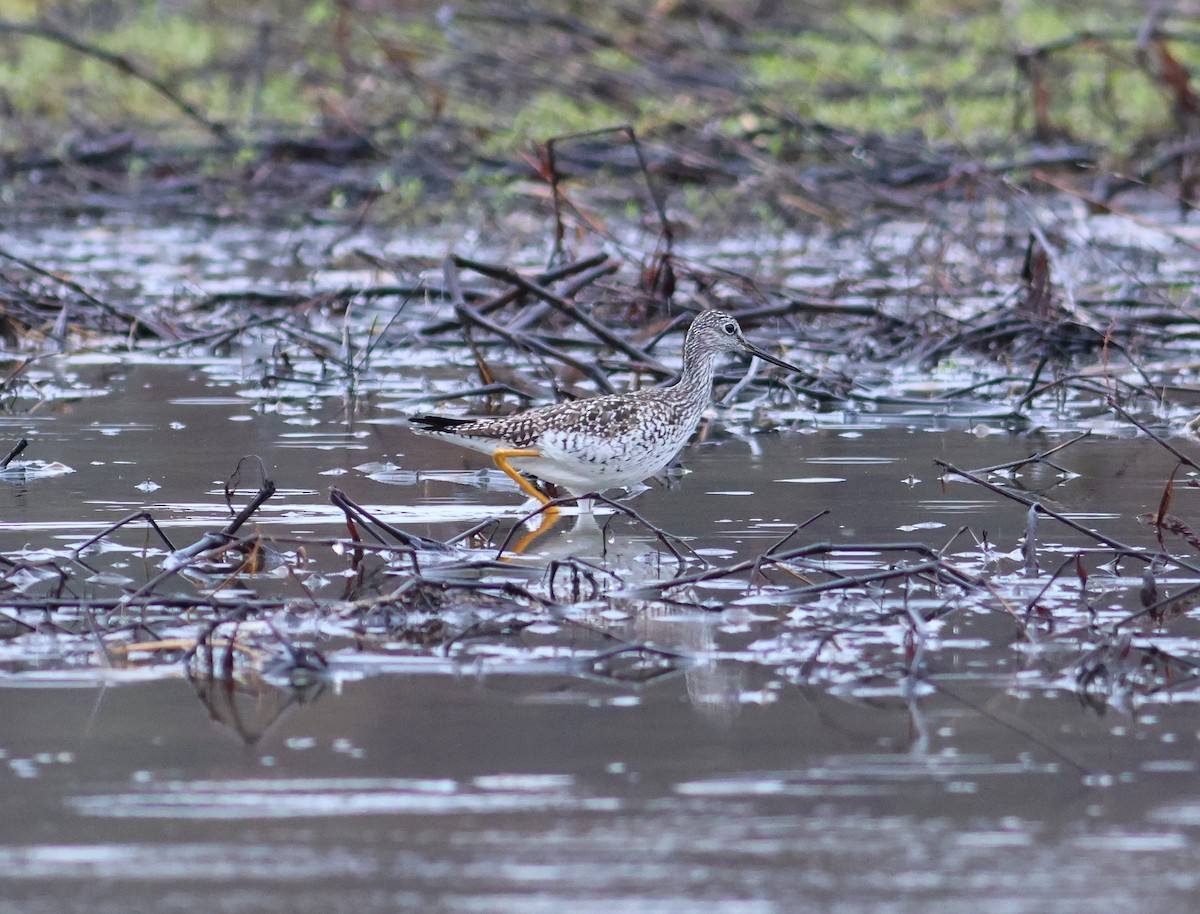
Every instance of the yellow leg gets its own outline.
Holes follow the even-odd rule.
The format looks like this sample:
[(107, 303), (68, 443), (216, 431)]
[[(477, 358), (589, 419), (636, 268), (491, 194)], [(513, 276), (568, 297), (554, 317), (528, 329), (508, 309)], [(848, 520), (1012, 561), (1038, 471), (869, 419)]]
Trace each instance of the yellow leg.
[(499, 448), (492, 452), (493, 461), (497, 467), (516, 482), (525, 493), (532, 496), (541, 504), (545, 504), (550, 500), (535, 488), (508, 463), (509, 459), (519, 457), (536, 457), (541, 456), (539, 451), (534, 449)]
[[(539, 451), (535, 449), (500, 448), (492, 452), (493, 461), (498, 468), (515, 481), (522, 490), (544, 505), (551, 500), (535, 488), (508, 463), (509, 459), (523, 457), (536, 457), (541, 456)], [(554, 526), (560, 513), (558, 507), (548, 507), (540, 515), (538, 528), (525, 534), (515, 545), (511, 551), (515, 554), (521, 554), (534, 542)]]

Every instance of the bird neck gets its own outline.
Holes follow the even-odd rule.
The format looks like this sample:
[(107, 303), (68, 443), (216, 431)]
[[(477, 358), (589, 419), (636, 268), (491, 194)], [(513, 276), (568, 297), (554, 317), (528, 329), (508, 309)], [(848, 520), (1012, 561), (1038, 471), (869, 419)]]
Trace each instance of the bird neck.
[(684, 352), (683, 370), (679, 380), (674, 387), (676, 394), (686, 398), (699, 400), (701, 406), (707, 405), (711, 397), (711, 390), (715, 372), (715, 354), (711, 352), (700, 352), (685, 343)]

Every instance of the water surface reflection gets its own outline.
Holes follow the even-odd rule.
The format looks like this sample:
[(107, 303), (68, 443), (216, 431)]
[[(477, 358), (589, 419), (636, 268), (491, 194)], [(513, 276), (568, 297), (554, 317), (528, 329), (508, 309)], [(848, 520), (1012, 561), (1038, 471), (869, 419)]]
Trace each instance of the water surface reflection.
[[(789, 428), (759, 436), (717, 427), (682, 455), (687, 474), (630, 502), (639, 514), (715, 565), (751, 559), (818, 514), (795, 542), (832, 544), (821, 556), (761, 574), (654, 592), (676, 567), (653, 530), (629, 516), (564, 517), (517, 562), (497, 563), (497, 547), (525, 510), (520, 495), (482, 459), (414, 436), (395, 421), (396, 406), (421, 388), (409, 370), (356, 400), (255, 389), (249, 361), (149, 365), (135, 359), (46, 369), (46, 390), (75, 390), (38, 412), (2, 417), (5, 432), (31, 436), (34, 458), (75, 470), (0, 486), (0, 549), (28, 562), (16, 585), (31, 599), (53, 584), (36, 565), (134, 510), (149, 509), (181, 544), (227, 520), (221, 487), (242, 453), (262, 455), (281, 490), (255, 520), (295, 569), (248, 575), (233, 588), (223, 567), (181, 576), (172, 585), (182, 601), (225, 587), (231, 605), (267, 592), (279, 602), (257, 633), (321, 653), (328, 667), (294, 689), (280, 672), (240, 659), (234, 676), (184, 679), (183, 650), (97, 648), (88, 601), (141, 586), (159, 572), (167, 551), (137, 528), (88, 555), (95, 567), (70, 582), (81, 607), (67, 619), (23, 607), (0, 628), (0, 776), (7, 778), (0, 856), (6, 911), (201, 908), (222, 911), (721, 911), (864, 910), (1094, 911), (1188, 909), (1198, 864), (1195, 686), (1148, 694), (1121, 688), (1167, 647), (1186, 653), (1199, 633), (1186, 607), (1167, 638), (1149, 643), (1141, 629), (1089, 667), (1110, 688), (1083, 702), (1073, 670), (1087, 657), (1087, 633), (1136, 608), (1141, 569), (1090, 566), (1087, 586), (1053, 568), (1094, 545), (1066, 527), (1038, 526), (1038, 568), (1021, 553), (1027, 510), (936, 470), (934, 457), (968, 468), (1017, 459), (1065, 439), (1065, 432), (1022, 435), (960, 417), (803, 415)], [(1025, 470), (1005, 482), (1108, 534), (1153, 548), (1154, 535), (1130, 520), (1156, 507), (1174, 462), (1146, 440), (1095, 436), (1062, 456), (1071, 473)], [(328, 502), (331, 482), (405, 531), (444, 540), (492, 517), (469, 570), (421, 557), (428, 579), (514, 580), (549, 596), (550, 608), (495, 591), (434, 604), (388, 600), (409, 564), (312, 543), (342, 534), (345, 517)], [(906, 562), (883, 547), (901, 541), (942, 549), (968, 573), (986, 568), (1004, 593), (919, 583), (901, 593), (866, 585), (837, 595), (799, 592), (801, 585)], [(170, 617), (133, 620), (163, 642), (195, 633), (191, 606)], [(1185, 514), (1195, 492), (1180, 485), (1175, 510)], [(1025, 605), (1039, 597), (1051, 608), (1042, 618)]]
[(680, 677), (636, 687), (589, 684), (574, 677), (536, 675), (400, 674), (349, 681), (307, 703), (292, 705), (252, 747), (210, 714), (187, 683), (161, 682), (103, 690), (42, 688), (35, 705), (26, 689), (0, 689), (10, 796), (0, 863), (10, 910), (42, 910), (51, 899), (70, 910), (85, 895), (104, 910), (119, 903), (148, 906), (202, 900), (215, 884), (223, 887), (220, 910), (235, 910), (250, 897), (261, 910), (382, 910), (399, 903), (420, 903), (430, 910), (675, 910), (682, 905), (733, 911), (775, 910), (799, 892), (819, 905), (902, 912), (929, 903), (987, 903), (1001, 910), (1073, 910), (1101, 888), (1119, 911), (1152, 897), (1174, 911), (1195, 887), (1196, 828), (1195, 729), (1188, 707), (1164, 706), (1149, 720), (1081, 713), (1073, 697), (1040, 695), (1023, 700), (964, 682), (903, 700), (843, 701), (818, 688), (774, 687), (751, 667), (719, 674), (774, 696), (714, 718)]

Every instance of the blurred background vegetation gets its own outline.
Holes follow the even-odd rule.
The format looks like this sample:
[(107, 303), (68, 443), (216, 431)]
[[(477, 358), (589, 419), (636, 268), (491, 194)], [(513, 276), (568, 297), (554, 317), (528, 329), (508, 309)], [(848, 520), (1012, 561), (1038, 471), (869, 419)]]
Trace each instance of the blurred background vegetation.
[[(1100, 0), (855, 0), (796, 3), (779, 0), (613, 0), (605, 3), (538, 0), (510, 3), (408, 0), (6, 0), (0, 20), (0, 153), (10, 182), (47, 163), (42, 153), (80, 160), (119, 145), (119, 165), (136, 176), (163, 162), (163, 149), (193, 150), (175, 166), (199, 174), (252, 168), (265, 157), (319, 158), (330, 164), (383, 158), (418, 147), (461, 180), (484, 182), (529, 171), (522, 161), (539, 141), (569, 133), (630, 123), (645, 140), (689, 150), (668, 177), (685, 182), (721, 159), (739, 159), (754, 173), (808, 161), (830, 150), (814, 137), (828, 130), (865, 138), (884, 136), (922, 150), (941, 148), (982, 159), (1040, 145), (1071, 144), (1081, 157), (1115, 171), (1140, 165), (1189, 132), (1200, 115), (1188, 79), (1200, 56), (1200, 24), (1189, 16)], [(415, 201), (439, 181), (419, 168), (381, 170), (382, 190)], [(726, 181), (744, 179), (744, 170), (724, 173)]]

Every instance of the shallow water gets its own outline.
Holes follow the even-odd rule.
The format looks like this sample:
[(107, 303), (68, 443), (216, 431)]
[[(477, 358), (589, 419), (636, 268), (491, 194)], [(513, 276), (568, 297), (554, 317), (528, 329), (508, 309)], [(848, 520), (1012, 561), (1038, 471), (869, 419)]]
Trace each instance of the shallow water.
[[(333, 602), (360, 577), (340, 551), (311, 546), (299, 579), (255, 575), (242, 587), (293, 602), (273, 619), (280, 631), (323, 650), (331, 672), (307, 689), (287, 689), (269, 677), (189, 682), (179, 661), (100, 661), (98, 648), (50, 630), (0, 645), (0, 749), (8, 812), (0, 826), (0, 897), (12, 912), (205, 909), (217, 911), (487, 911), (948, 912), (976, 906), (992, 912), (1189, 910), (1200, 878), (1200, 804), (1194, 686), (1151, 694), (1113, 689), (1104, 701), (1082, 701), (1069, 669), (1091, 649), (1074, 573), (1050, 580), (1059, 565), (1094, 542), (1045, 518), (1037, 525), (1038, 569), (1024, 575), (1025, 507), (940, 471), (934, 458), (968, 469), (1026, 457), (1091, 426), (1098, 432), (1056, 456), (1069, 475), (1041, 466), (1020, 471), (1015, 487), (1046, 496), (1054, 509), (1123, 542), (1150, 549), (1155, 536), (1133, 518), (1155, 510), (1175, 461), (1158, 446), (1099, 419), (1049, 422), (1037, 433), (1009, 431), (1000, 420), (904, 406), (871, 414), (787, 412), (783, 430), (748, 435), (742, 411), (717, 420), (681, 457), (686, 473), (629, 502), (642, 516), (718, 564), (754, 557), (818, 512), (828, 511), (788, 542), (881, 547), (816, 557), (811, 571), (863, 574), (906, 558), (881, 546), (916, 542), (942, 548), (962, 567), (992, 569), (1002, 597), (1018, 608), (1044, 588), (1052, 622), (1021, 627), (993, 595), (914, 585), (907, 600), (926, 620), (920, 633), (883, 588), (795, 596), (789, 577), (707, 581), (665, 604), (643, 590), (675, 569), (651, 532), (629, 518), (601, 514), (602, 531), (568, 515), (536, 541), (511, 573), (535, 582), (552, 557), (585, 556), (619, 580), (601, 596), (573, 600), (559, 616), (495, 602), (445, 612), (460, 627), (522, 615), (522, 629), (423, 643), (332, 624), (308, 609), (307, 597)], [(252, 521), (277, 541), (344, 536), (343, 516), (327, 500), (330, 484), (410, 532), (445, 540), (489, 516), (501, 518), (489, 555), (525, 508), (515, 487), (483, 458), (410, 433), (399, 421), (409, 397), (464, 378), (414, 358), (381, 358), (363, 396), (258, 389), (254, 357), (61, 357), (38, 363), (40, 385), (66, 393), (0, 415), (0, 437), (31, 439), (24, 460), (61, 463), (75, 472), (13, 476), (0, 485), (0, 554), (58, 554), (134, 511), (148, 508), (178, 547), (227, 522), (221, 487), (242, 455), (260, 455), (280, 490)], [(166, 550), (135, 525), (90, 556), (98, 576), (73, 584), (81, 598), (143, 584), (158, 573)], [(1136, 611), (1141, 567), (1092, 565), (1088, 589), (1099, 623)], [(1157, 645), (1189, 654), (1200, 634), (1187, 611)], [(169, 592), (205, 593), (215, 579), (178, 577)], [(1171, 510), (1189, 517), (1198, 492), (1180, 486)], [(663, 655), (609, 653), (623, 643), (658, 649)], [(240, 500), (258, 481), (248, 469)]]
[[(202, 907), (214, 910), (382, 910), (404, 905), (431, 910), (791, 910), (797, 896), (828, 910), (956, 910), (978, 901), (997, 911), (1090, 910), (1101, 892), (1108, 911), (1183, 910), (1196, 889), (1196, 729), (1191, 705), (1165, 707), (1143, 720), (1084, 713), (1069, 694), (1016, 697), (1005, 690), (963, 683), (912, 701), (846, 701), (819, 689), (790, 686), (716, 714), (695, 702), (683, 677), (636, 692), (588, 685), (565, 675), (474, 675), (470, 669), (369, 677), (269, 720), (277, 709), (245, 699), (244, 717), (270, 730), (250, 747), (213, 722), (188, 684), (167, 681), (109, 688), (9, 688), (1, 690), (9, 784), (0, 866), (11, 911)], [(721, 672), (747, 691), (764, 688), (759, 673), (729, 662)]]
[[(610, 630), (687, 656), (686, 668), (641, 686), (590, 677), (582, 668), (597, 646), (588, 634), (567, 635), (551, 651), (516, 642), (481, 656), (334, 650), (340, 680), (307, 700), (270, 689), (215, 698), (219, 722), (187, 682), (153, 676), (10, 673), (2, 690), (9, 800), (0, 863), (11, 911), (202, 905), (218, 910), (373, 910), (408, 904), (431, 910), (785, 910), (797, 895), (832, 910), (951, 910), (969, 898), (999, 910), (1084, 910), (1102, 889), (1113, 911), (1180, 902), (1195, 890), (1190, 864), (1197, 856), (1196, 726), (1191, 702), (1099, 714), (1062, 689), (1044, 688), (1036, 652), (1013, 652), (1014, 630), (991, 615), (966, 613), (939, 631), (926, 660), (938, 687), (833, 682), (797, 671), (808, 645), (789, 645), (775, 608), (747, 602), (724, 613), (649, 611), (604, 619)], [(77, 469), (73, 474), (4, 487), (3, 548), (68, 540), (147, 506), (183, 541), (222, 520), (220, 484), (236, 454), (259, 452), (285, 493), (257, 522), (275, 536), (320, 532), (338, 524), (322, 492), (328, 470), (352, 497), (402, 521), (423, 505), (456, 506), (462, 519), (409, 527), (438, 536), (486, 511), (520, 506), (519, 492), (491, 472), (484, 490), (445, 479), (486, 469), (485, 462), (389, 425), (367, 425), (367, 437), (340, 436), (333, 416), (290, 440), (285, 419), (247, 411), (194, 370), (135, 365), (109, 377), (110, 395), (82, 400), (38, 430), (36, 450)], [(819, 429), (711, 441), (685, 452), (686, 475), (671, 489), (654, 487), (632, 503), (643, 516), (726, 560), (753, 554), (823, 508), (812, 537), (842, 542), (946, 541), (964, 523), (1008, 550), (1024, 531), (1024, 510), (960, 482), (940, 482), (934, 456), (965, 467), (1018, 458), (1061, 438), (823, 422)], [(1127, 537), (1129, 516), (1153, 509), (1168, 462), (1143, 440), (1088, 439), (1063, 458), (1079, 475), (1054, 490), (1064, 510)], [(415, 471), (435, 466), (442, 477), (400, 486), (373, 481), (353, 467), (384, 459)], [(863, 656), (891, 666), (903, 651), (901, 633), (890, 623)], [(630, 529), (611, 537), (610, 549), (647, 550), (647, 534)], [(134, 390), (142, 397), (136, 422), (121, 421)], [(1074, 537), (1047, 535), (1046, 549), (1068, 548)], [(537, 549), (553, 554), (557, 529)]]

